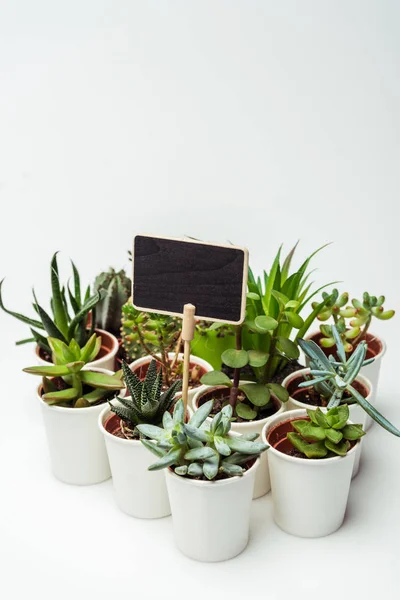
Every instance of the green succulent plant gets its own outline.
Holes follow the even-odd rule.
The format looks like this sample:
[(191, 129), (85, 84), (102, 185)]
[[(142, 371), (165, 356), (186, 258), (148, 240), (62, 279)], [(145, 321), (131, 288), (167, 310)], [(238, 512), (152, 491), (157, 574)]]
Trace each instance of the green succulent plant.
[(96, 306), (96, 327), (107, 331), (118, 337), (120, 335), (122, 306), (127, 302), (131, 294), (131, 281), (123, 269), (117, 272), (111, 267), (108, 272), (102, 272), (96, 278), (94, 284), (94, 292), (103, 291), (103, 296)]
[(148, 470), (158, 470), (169, 467), (173, 467), (176, 474), (182, 476), (201, 479), (213, 480), (221, 476), (241, 476), (246, 469), (246, 464), (253, 459), (258, 457), (268, 446), (260, 442), (254, 442), (259, 434), (251, 434), (239, 436), (230, 436), (232, 409), (230, 405), (225, 406), (208, 424), (206, 421), (212, 410), (213, 404), (212, 400), (204, 404), (196, 411), (187, 424), (185, 423), (183, 401), (179, 400), (176, 404), (172, 416), (168, 411), (163, 414), (163, 428), (144, 424), (136, 426), (141, 434), (150, 439), (141, 439), (142, 443), (160, 459), (150, 466)]
[(320, 408), (307, 410), (308, 419), (295, 419), (291, 423), (296, 432), (287, 432), (287, 437), (291, 443), (297, 450), (308, 458), (313, 459), (335, 456), (345, 456), (352, 446), (351, 442), (359, 439), (365, 434), (361, 424), (348, 424), (349, 416), (349, 409), (347, 404), (332, 408), (325, 414)]
[[(336, 282), (328, 283), (313, 291), (309, 278), (312, 272), (308, 270), (310, 262), (315, 255), (327, 245), (320, 247), (306, 259), (297, 271), (290, 272), (292, 259), (296, 249), (296, 245), (281, 264), (281, 249), (280, 247), (269, 272), (264, 271), (263, 280), (259, 277), (257, 281), (249, 268), (246, 316), (243, 326), (243, 349), (249, 351), (247, 363), (251, 366), (258, 383), (267, 383), (279, 376), (290, 361), (297, 360), (299, 356), (298, 340), (303, 337), (317, 316), (324, 308), (329, 298), (328, 294), (304, 319), (301, 315), (310, 300), (320, 291)], [(294, 339), (290, 339), (294, 331), (296, 331)]]
[[(120, 372), (110, 375), (90, 370), (82, 370), (85, 365), (94, 359), (100, 338), (93, 334), (84, 347), (80, 348), (73, 338), (68, 345), (56, 338), (48, 338), (48, 342), (55, 364), (35, 366), (22, 369), (27, 373), (42, 376), (43, 392), (42, 398), (48, 405), (57, 405), (65, 407), (81, 408), (103, 403), (107, 399), (114, 396), (117, 391), (124, 388), (124, 384), (121, 379)], [(65, 389), (59, 389), (55, 384), (52, 378), (61, 378), (65, 384)]]
[[(257, 361), (258, 356), (257, 352), (253, 350), (247, 351), (242, 348), (242, 326), (236, 326), (236, 349), (228, 349), (223, 352), (221, 357), (222, 363), (234, 370), (233, 381), (223, 371), (213, 371), (204, 374), (201, 379), (202, 384), (214, 386), (227, 386), (230, 390), (230, 395), (229, 402), (232, 408), (234, 418), (239, 417), (245, 420), (253, 420), (262, 418), (262, 414), (270, 407), (272, 402), (271, 393), (283, 402), (287, 401), (289, 397), (288, 391), (280, 385), (276, 383), (266, 383), (268, 384), (254, 382), (240, 383), (240, 376), (242, 368), (248, 364), (252, 365), (259, 364)], [(239, 392), (243, 393), (246, 400), (239, 400)]]
[(212, 365), (214, 369), (221, 369), (222, 363), (221, 356), (224, 351), (235, 347), (235, 331), (234, 326), (225, 324), (205, 322), (201, 320), (196, 323), (194, 337), (191, 343), (191, 354), (203, 359)]
[(157, 370), (157, 362), (152, 360), (147, 371), (145, 379), (142, 381), (133, 373), (125, 361), (122, 362), (122, 370), (129, 397), (117, 397), (122, 406), (115, 405), (110, 403), (111, 410), (122, 420), (121, 429), (126, 438), (131, 439), (139, 437), (136, 427), (139, 424), (144, 424), (161, 425), (163, 414), (171, 409), (175, 401), (176, 394), (181, 388), (182, 384), (182, 380), (176, 380), (167, 390), (163, 391), (163, 373), (162, 369)]
[(309, 360), (310, 375), (314, 378), (300, 383), (298, 387), (315, 387), (320, 394), (328, 400), (327, 409), (339, 406), (343, 403), (357, 403), (374, 420), (385, 429), (394, 435), (400, 437), (400, 431), (393, 425), (373, 406), (362, 395), (352, 384), (356, 380), (361, 368), (373, 362), (373, 358), (366, 360), (367, 344), (364, 340), (360, 342), (350, 357), (346, 356), (345, 348), (336, 326), (332, 325), (332, 332), (336, 345), (336, 351), (339, 361), (332, 354), (328, 359), (320, 347), (311, 340), (299, 340), (299, 344)]
[[(380, 320), (389, 320), (395, 315), (395, 310), (385, 310), (383, 306), (385, 300), (385, 296), (376, 297), (371, 295), (366, 291), (363, 295), (363, 301), (352, 298), (351, 305), (347, 305), (349, 298), (349, 294), (345, 292), (339, 295), (338, 289), (334, 289), (330, 296), (325, 293), (321, 294), (326, 305), (318, 313), (317, 318), (321, 321), (327, 321), (331, 316), (342, 340), (346, 353), (351, 353), (360, 342), (365, 339), (371, 323), (374, 317)], [(319, 343), (324, 348), (330, 348), (336, 345), (335, 339), (332, 333), (332, 325), (328, 324), (324, 324), (319, 327), (322, 335)], [(313, 308), (318, 309), (318, 303), (313, 303)]]
[[(91, 296), (89, 285), (82, 300), (79, 272), (72, 261), (74, 292), (71, 292), (69, 285), (60, 286), (56, 252), (51, 259), (51, 281), (52, 297), (50, 302), (53, 318), (46, 312), (38, 302), (34, 291), (33, 294), (34, 299), (33, 307), (39, 319), (34, 319), (9, 310), (4, 306), (2, 295), (2, 287), (4, 279), (0, 282), (0, 306), (5, 312), (30, 326), (32, 337), (16, 342), (20, 344), (31, 342), (35, 342), (46, 352), (51, 353), (51, 349), (46, 337), (56, 338), (68, 345), (73, 338), (79, 346), (84, 346), (93, 334), (94, 326), (88, 331), (87, 324), (87, 317), (89, 312), (95, 313), (95, 307), (101, 299), (101, 293), (97, 292)], [(43, 335), (40, 331), (44, 331), (47, 335)], [(67, 300), (67, 293), (69, 300), (69, 306)]]
[(167, 385), (170, 385), (173, 378), (173, 374), (170, 363), (168, 359), (168, 353), (174, 351), (179, 351), (180, 343), (180, 338), (181, 322), (179, 318), (151, 313), (142, 312), (136, 309), (129, 300), (123, 307), (122, 312), (122, 319), (121, 334), (123, 346), (129, 358), (135, 360), (145, 355), (150, 355), (162, 364)]

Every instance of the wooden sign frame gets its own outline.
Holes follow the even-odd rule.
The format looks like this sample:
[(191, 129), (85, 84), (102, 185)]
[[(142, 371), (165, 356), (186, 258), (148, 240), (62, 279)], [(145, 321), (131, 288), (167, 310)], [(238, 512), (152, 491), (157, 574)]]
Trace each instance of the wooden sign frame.
[(241, 303), (240, 316), (239, 320), (230, 320), (210, 317), (196, 313), (196, 320), (204, 320), (212, 322), (217, 322), (238, 325), (244, 321), (245, 316), (247, 287), (249, 254), (247, 248), (228, 244), (218, 244), (210, 242), (206, 242), (189, 238), (176, 238), (146, 234), (141, 234), (134, 237), (132, 252), (132, 271), (133, 275), (132, 282), (132, 294), (133, 304), (136, 309), (145, 312), (149, 312), (174, 316), (183, 318), (183, 312), (173, 312), (142, 306), (135, 303), (134, 286), (134, 281), (135, 275), (134, 271), (135, 243), (136, 237), (147, 237), (155, 239), (174, 241), (200, 245), (224, 248), (235, 250), (243, 252), (243, 275), (242, 280)]

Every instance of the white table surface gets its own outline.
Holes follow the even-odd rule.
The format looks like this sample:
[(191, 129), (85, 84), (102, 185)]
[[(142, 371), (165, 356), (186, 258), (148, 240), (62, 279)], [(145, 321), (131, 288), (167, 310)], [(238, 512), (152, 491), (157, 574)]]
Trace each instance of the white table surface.
[[(399, 308), (399, 94), (399, 4), (397, 0), (296, 1), (254, 0), (70, 0), (1, 0), (0, 11), (0, 278), (6, 276), (3, 298), (10, 308), (30, 313), (32, 284), (48, 310), (50, 257), (58, 249), (63, 280), (70, 276), (68, 257), (74, 258), (86, 283), (108, 265), (130, 267), (126, 255), (134, 233), (153, 233), (248, 245), (254, 271), (268, 268), (281, 241), (287, 249), (301, 237), (297, 261), (330, 239), (336, 243), (313, 260), (316, 284), (338, 280), (353, 295), (360, 296), (364, 290), (387, 295), (387, 308)], [(188, 600), (261, 597), (271, 600), (400, 599), (400, 440), (375, 427), (366, 435), (360, 472), (352, 485), (345, 525), (333, 536), (315, 540), (296, 539), (279, 530), (272, 520), (270, 495), (253, 503), (250, 544), (242, 555), (224, 564), (200, 564), (185, 558), (173, 547), (171, 518), (151, 522), (127, 518), (115, 506), (111, 481), (85, 488), (70, 487), (55, 480), (50, 473), (43, 428), (34, 391), (36, 380), (20, 371), (34, 362), (31, 347), (15, 347), (14, 340), (26, 337), (27, 329), (0, 311), (0, 597), (6, 600), (38, 599), (77, 600), (120, 598)], [(387, 340), (389, 349), (383, 363), (379, 394), (381, 410), (400, 427), (398, 340), (400, 335), (399, 315), (390, 323), (376, 323), (373, 329)]]

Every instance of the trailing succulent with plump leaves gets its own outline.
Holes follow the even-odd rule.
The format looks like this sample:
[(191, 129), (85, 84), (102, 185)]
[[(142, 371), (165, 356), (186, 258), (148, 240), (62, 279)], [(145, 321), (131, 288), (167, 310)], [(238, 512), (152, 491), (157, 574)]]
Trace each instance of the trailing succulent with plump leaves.
[[(326, 287), (336, 282), (326, 284), (315, 291), (311, 291), (312, 285), (308, 280), (311, 273), (308, 269), (311, 260), (324, 246), (318, 249), (308, 257), (297, 271), (290, 273), (291, 262), (297, 246), (296, 244), (281, 265), (281, 247), (280, 247), (269, 272), (263, 271), (263, 282), (259, 276), (256, 280), (250, 268), (249, 270), (247, 302), (246, 307), (246, 316), (243, 328), (243, 349), (248, 351), (248, 357), (245, 364), (249, 364), (253, 369), (257, 382), (267, 384), (282, 371), (289, 361), (299, 359), (298, 339), (303, 337), (317, 316), (323, 309), (327, 301), (325, 298), (315, 307), (307, 317), (303, 318), (301, 314), (312, 297)], [(294, 340), (290, 339), (293, 329), (297, 331)]]
[(291, 423), (296, 432), (287, 432), (287, 437), (294, 447), (307, 458), (314, 459), (335, 456), (345, 456), (352, 446), (351, 442), (355, 442), (365, 434), (361, 424), (348, 424), (349, 414), (349, 407), (345, 404), (330, 409), (325, 414), (319, 407), (315, 410), (311, 409), (307, 410), (309, 419), (295, 419)]
[[(332, 317), (335, 325), (341, 337), (344, 347), (346, 353), (351, 353), (360, 342), (365, 339), (373, 317), (375, 317), (380, 320), (389, 320), (395, 315), (395, 310), (384, 310), (385, 295), (377, 297), (371, 295), (367, 292), (363, 293), (363, 301), (353, 298), (351, 301), (351, 305), (347, 305), (349, 299), (349, 295), (346, 291), (340, 295), (336, 288), (329, 296), (325, 293), (322, 294), (325, 304), (322, 310), (318, 312), (317, 318), (321, 321), (326, 321)], [(336, 343), (332, 331), (332, 325), (324, 324), (319, 326), (322, 336), (319, 342), (322, 347), (327, 348), (333, 347)], [(319, 303), (313, 303), (313, 308), (317, 309)]]
[(141, 439), (142, 443), (160, 459), (150, 466), (148, 470), (158, 470), (172, 466), (177, 475), (200, 479), (213, 480), (220, 476), (240, 476), (245, 472), (247, 464), (253, 459), (257, 458), (268, 446), (261, 442), (254, 441), (259, 434), (252, 434), (237, 436), (229, 435), (231, 425), (232, 409), (230, 405), (223, 408), (221, 412), (215, 415), (210, 424), (206, 421), (212, 410), (213, 404), (212, 400), (204, 404), (196, 411), (187, 424), (185, 423), (183, 401), (179, 400), (176, 404), (172, 415), (168, 412), (164, 413), (163, 420), (163, 428), (144, 424), (136, 426), (141, 434), (150, 439)]
[(372, 406), (352, 384), (356, 380), (361, 368), (373, 362), (373, 358), (366, 360), (367, 344), (364, 340), (360, 342), (350, 357), (346, 356), (345, 347), (335, 325), (332, 325), (332, 331), (336, 344), (336, 351), (339, 361), (331, 354), (328, 359), (320, 347), (311, 340), (299, 340), (299, 344), (309, 360), (310, 372), (313, 379), (300, 383), (298, 387), (308, 387), (312, 386), (325, 398), (329, 400), (327, 405), (328, 409), (338, 406), (343, 403), (358, 403), (369, 416), (390, 433), (400, 437), (400, 431)]
[[(59, 339), (67, 345), (74, 338), (79, 346), (84, 346), (93, 334), (94, 326), (88, 331), (87, 324), (87, 317), (89, 312), (95, 313), (95, 308), (101, 297), (100, 291), (90, 296), (90, 287), (89, 285), (82, 300), (79, 272), (72, 261), (74, 292), (70, 290), (69, 284), (60, 286), (56, 252), (51, 259), (51, 281), (52, 297), (50, 302), (53, 318), (38, 303), (35, 292), (33, 292), (34, 299), (33, 307), (39, 319), (33, 319), (7, 309), (4, 305), (2, 298), (1, 289), (4, 279), (0, 283), (0, 307), (7, 313), (30, 326), (32, 337), (16, 343), (19, 344), (36, 341), (37, 345), (50, 354), (51, 349), (46, 338), (48, 336)], [(41, 334), (37, 329), (46, 331), (47, 336)], [(69, 306), (67, 300), (67, 292), (69, 300)]]
[(174, 351), (179, 351), (180, 347), (181, 320), (175, 317), (153, 313), (148, 313), (137, 310), (130, 300), (122, 307), (121, 336), (124, 349), (130, 359), (134, 360), (148, 354), (162, 363), (167, 384), (169, 385), (173, 378), (170, 364), (168, 358), (168, 353)]
[[(78, 408), (87, 407), (104, 402), (107, 398), (113, 397), (117, 391), (124, 388), (120, 373), (110, 375), (90, 370), (82, 370), (85, 364), (92, 361), (96, 354), (96, 349), (101, 338), (93, 334), (84, 347), (80, 348), (73, 338), (68, 345), (56, 338), (48, 338), (48, 342), (55, 364), (35, 366), (23, 369), (23, 371), (32, 374), (42, 376), (43, 392), (42, 398), (47, 404)], [(59, 389), (51, 378), (61, 377), (66, 385), (65, 389)]]
[(136, 430), (138, 424), (144, 424), (160, 425), (164, 413), (170, 411), (175, 401), (176, 393), (180, 391), (182, 384), (182, 380), (177, 380), (166, 390), (162, 392), (163, 382), (163, 374), (162, 369), (157, 370), (157, 364), (156, 360), (152, 360), (147, 371), (145, 379), (142, 381), (131, 370), (125, 361), (122, 362), (122, 369), (125, 383), (129, 397), (118, 397), (117, 399), (123, 406), (114, 405), (110, 403), (111, 410), (122, 420), (121, 429), (126, 438), (132, 439), (139, 436)]
[(123, 269), (117, 272), (111, 267), (108, 272), (102, 272), (96, 278), (94, 284), (94, 292), (103, 291), (103, 297), (96, 306), (96, 327), (107, 331), (118, 337), (120, 335), (121, 323), (121, 314), (123, 305), (127, 302), (131, 294), (131, 281)]

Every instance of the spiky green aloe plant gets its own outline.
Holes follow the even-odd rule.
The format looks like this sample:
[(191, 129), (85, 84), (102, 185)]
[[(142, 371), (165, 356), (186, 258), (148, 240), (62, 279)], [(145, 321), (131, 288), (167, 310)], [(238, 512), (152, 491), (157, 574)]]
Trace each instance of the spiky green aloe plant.
[[(385, 310), (383, 306), (385, 300), (385, 296), (376, 297), (371, 295), (367, 292), (363, 293), (363, 301), (353, 298), (350, 305), (346, 305), (349, 299), (349, 294), (345, 292), (339, 295), (338, 289), (334, 289), (332, 293), (329, 297), (325, 293), (321, 294), (326, 302), (322, 310), (319, 311), (317, 317), (321, 321), (327, 321), (331, 316), (342, 340), (346, 353), (351, 353), (354, 349), (362, 340), (366, 340), (367, 333), (374, 317), (380, 320), (390, 320), (395, 314), (395, 310)], [(328, 324), (324, 324), (320, 326), (322, 337), (319, 342), (322, 347), (329, 348), (335, 346), (335, 339), (332, 333), (332, 326)], [(318, 303), (313, 303), (314, 310), (318, 307)]]
[(161, 425), (163, 414), (171, 409), (175, 401), (176, 394), (181, 388), (182, 384), (182, 380), (177, 380), (166, 390), (162, 392), (163, 382), (163, 373), (162, 369), (157, 370), (157, 362), (153, 359), (148, 368), (145, 379), (142, 381), (133, 373), (125, 361), (122, 362), (122, 369), (125, 382), (129, 396), (119, 397), (116, 399), (123, 405), (114, 404), (110, 404), (111, 411), (115, 413), (121, 420), (121, 430), (124, 436), (129, 439), (133, 439), (139, 436), (135, 426), (143, 424)]
[(238, 435), (233, 437), (229, 435), (231, 426), (232, 408), (229, 404), (212, 419), (211, 423), (205, 422), (210, 414), (213, 406), (212, 400), (204, 404), (196, 411), (187, 424), (185, 423), (183, 401), (179, 400), (176, 404), (172, 416), (168, 411), (163, 414), (163, 427), (142, 424), (137, 426), (140, 433), (150, 439), (141, 439), (142, 443), (160, 459), (150, 466), (148, 470), (158, 470), (169, 467), (173, 467), (176, 474), (182, 476), (211, 480), (216, 479), (219, 475), (234, 476), (240, 476), (244, 473), (246, 464), (268, 448), (266, 444), (254, 441), (259, 434)]
[[(323, 309), (328, 299), (324, 298), (304, 319), (301, 315), (309, 301), (320, 291), (336, 282), (327, 283), (313, 292), (309, 278), (312, 272), (307, 270), (311, 260), (317, 253), (329, 244), (324, 245), (309, 256), (297, 271), (290, 273), (291, 263), (297, 244), (281, 264), (281, 249), (280, 247), (269, 272), (264, 271), (263, 282), (260, 277), (256, 280), (251, 270), (249, 270), (247, 303), (246, 308), (246, 317), (243, 327), (242, 337), (244, 349), (252, 352), (248, 359), (248, 363), (252, 368), (259, 383), (268, 383), (285, 367), (290, 360), (296, 360), (299, 356), (298, 340), (303, 337), (317, 316)], [(295, 338), (291, 338), (294, 329), (296, 331)]]
[[(93, 360), (97, 354), (101, 338), (93, 334), (84, 347), (80, 348), (76, 340), (72, 339), (68, 345), (56, 338), (48, 338), (48, 342), (55, 364), (35, 366), (22, 369), (27, 373), (42, 376), (43, 392), (42, 399), (50, 405), (56, 405), (67, 407), (80, 408), (102, 403), (116, 392), (124, 388), (120, 373), (109, 375), (91, 370), (82, 370), (85, 365)], [(61, 378), (65, 384), (65, 389), (59, 389), (54, 383), (53, 378)]]
[(312, 459), (336, 456), (345, 456), (352, 446), (350, 442), (359, 440), (365, 434), (361, 424), (348, 424), (349, 416), (349, 407), (345, 404), (330, 409), (327, 413), (322, 412), (320, 408), (307, 410), (309, 420), (305, 419), (297, 419), (292, 421), (292, 425), (296, 432), (287, 432), (287, 437), (294, 447), (308, 458)]
[(394, 435), (400, 437), (400, 431), (372, 406), (352, 384), (356, 379), (361, 367), (374, 362), (373, 358), (366, 360), (367, 345), (365, 341), (360, 342), (351, 356), (347, 358), (343, 342), (334, 324), (332, 330), (336, 345), (336, 351), (339, 361), (332, 354), (328, 359), (320, 347), (311, 340), (299, 340), (299, 344), (310, 362), (310, 373), (313, 379), (300, 383), (298, 387), (306, 387), (313, 386), (322, 396), (328, 400), (327, 409), (339, 406), (343, 403), (357, 403), (374, 420), (385, 429)]
[(131, 294), (131, 281), (123, 269), (117, 272), (111, 267), (108, 272), (102, 272), (95, 278), (94, 289), (95, 293), (103, 290), (103, 297), (96, 306), (96, 327), (108, 331), (117, 337), (120, 335), (122, 306), (126, 303)]
[[(87, 324), (87, 317), (89, 312), (95, 313), (95, 307), (102, 297), (100, 291), (90, 296), (90, 287), (89, 285), (82, 300), (79, 272), (72, 261), (74, 292), (70, 291), (69, 284), (62, 286), (60, 284), (57, 260), (57, 252), (52, 257), (50, 270), (52, 295), (50, 302), (53, 318), (46, 312), (38, 302), (34, 291), (33, 294), (34, 299), (33, 307), (39, 319), (34, 319), (9, 310), (4, 306), (2, 295), (2, 287), (4, 279), (0, 282), (0, 307), (7, 313), (30, 326), (32, 337), (18, 342), (20, 344), (35, 341), (44, 350), (51, 354), (51, 349), (46, 338), (47, 336), (59, 339), (68, 345), (73, 338), (80, 346), (84, 346), (93, 334), (94, 326), (88, 331)], [(40, 331), (44, 331), (48, 336), (43, 335)], [(70, 307), (67, 301), (67, 293), (69, 300)]]

